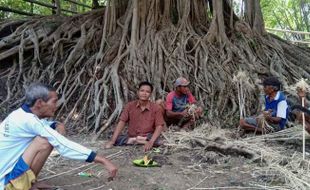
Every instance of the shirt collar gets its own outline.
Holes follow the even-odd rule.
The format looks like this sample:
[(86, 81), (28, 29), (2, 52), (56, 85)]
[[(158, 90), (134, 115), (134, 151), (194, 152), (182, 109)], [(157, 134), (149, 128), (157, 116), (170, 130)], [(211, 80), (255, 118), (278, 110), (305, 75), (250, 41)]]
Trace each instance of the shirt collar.
[[(145, 109), (150, 110), (150, 103), (149, 100), (145, 107)], [(140, 102), (139, 104), (139, 100), (137, 100), (136, 108), (137, 107), (141, 107)]]
[(21, 107), (24, 111), (28, 113), (32, 113), (32, 112), (30, 108), (27, 104), (23, 104)]
[(280, 96), (280, 91), (277, 91), (277, 93), (274, 99), (274, 100), (278, 100)]
[(178, 94), (175, 90), (174, 93), (175, 96), (180, 98), (181, 97), (188, 96), (189, 92), (187, 94), (183, 94), (179, 95)]

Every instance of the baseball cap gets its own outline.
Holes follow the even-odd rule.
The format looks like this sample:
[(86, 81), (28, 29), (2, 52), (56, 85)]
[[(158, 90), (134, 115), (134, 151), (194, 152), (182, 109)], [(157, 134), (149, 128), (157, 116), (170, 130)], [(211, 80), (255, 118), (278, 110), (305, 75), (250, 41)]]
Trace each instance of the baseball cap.
[(263, 86), (267, 86), (267, 85), (279, 87), (281, 86), (281, 83), (276, 77), (272, 76), (270, 77), (268, 77), (265, 79), (264, 80), (262, 83)]
[(188, 80), (183, 77), (180, 77), (176, 79), (175, 83), (175, 87), (182, 86), (188, 86), (190, 83)]

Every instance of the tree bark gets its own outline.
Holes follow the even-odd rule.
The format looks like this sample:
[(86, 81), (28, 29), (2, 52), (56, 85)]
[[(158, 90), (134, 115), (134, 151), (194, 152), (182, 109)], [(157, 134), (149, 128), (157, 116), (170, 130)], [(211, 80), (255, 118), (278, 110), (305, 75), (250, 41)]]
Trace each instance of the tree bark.
[(260, 35), (266, 34), (263, 17), (260, 6), (260, 0), (245, 0), (245, 14), (246, 20), (249, 24), (253, 31)]

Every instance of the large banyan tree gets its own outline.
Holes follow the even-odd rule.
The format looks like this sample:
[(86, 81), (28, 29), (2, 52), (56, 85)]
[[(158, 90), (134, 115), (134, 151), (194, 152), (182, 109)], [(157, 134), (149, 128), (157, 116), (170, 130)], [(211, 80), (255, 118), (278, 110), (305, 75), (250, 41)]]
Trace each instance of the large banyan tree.
[[(234, 12), (232, 0), (110, 0), (104, 7), (86, 13), (68, 17), (59, 16), (31, 17), (25, 19), (1, 22), (0, 31), (0, 65), (1, 79), (0, 104), (2, 115), (7, 113), (21, 104), (23, 100), (22, 96), (25, 86), (34, 81), (38, 81), (54, 85), (61, 95), (57, 117), (63, 119), (66, 124), (80, 131), (95, 133), (97, 137), (117, 119), (125, 103), (135, 97), (138, 83), (145, 80), (151, 81), (154, 85), (153, 99), (164, 98), (167, 92), (173, 89), (173, 82), (179, 75), (190, 79), (192, 91), (199, 101), (208, 111), (208, 116), (211, 121), (217, 121), (226, 126), (236, 124), (239, 115), (238, 96), (238, 90), (233, 83), (233, 77), (240, 70), (245, 71), (250, 78), (249, 83), (254, 84), (257, 79), (269, 75), (276, 75), (286, 84), (294, 83), (299, 78), (310, 78), (310, 52), (309, 48), (298, 47), (267, 33), (264, 28), (264, 23), (260, 7), (259, 0), (244, 0), (240, 17)], [(255, 88), (244, 88), (243, 92), (245, 97), (246, 113), (249, 114), (257, 108), (257, 93)]]

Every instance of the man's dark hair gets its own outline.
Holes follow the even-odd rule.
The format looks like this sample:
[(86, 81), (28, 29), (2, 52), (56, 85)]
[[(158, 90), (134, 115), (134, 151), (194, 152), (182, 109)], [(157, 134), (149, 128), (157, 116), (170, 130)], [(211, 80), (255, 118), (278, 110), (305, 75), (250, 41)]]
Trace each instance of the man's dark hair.
[(35, 104), (36, 100), (41, 99), (44, 101), (48, 101), (48, 93), (52, 91), (56, 91), (57, 90), (53, 87), (49, 85), (47, 85), (40, 83), (32, 83), (26, 88), (25, 99), (25, 104), (31, 107)]
[(269, 85), (275, 87), (273, 88), (277, 91), (280, 90), (282, 83), (277, 79), (279, 78), (272, 76), (270, 76), (265, 79), (264, 80), (262, 84), (265, 86)]
[(143, 86), (149, 86), (151, 89), (151, 93), (153, 90), (153, 86), (150, 82), (146, 81), (144, 81), (139, 84), (139, 89)]

